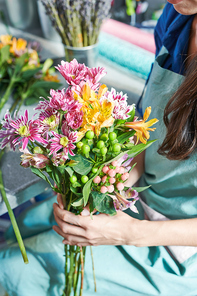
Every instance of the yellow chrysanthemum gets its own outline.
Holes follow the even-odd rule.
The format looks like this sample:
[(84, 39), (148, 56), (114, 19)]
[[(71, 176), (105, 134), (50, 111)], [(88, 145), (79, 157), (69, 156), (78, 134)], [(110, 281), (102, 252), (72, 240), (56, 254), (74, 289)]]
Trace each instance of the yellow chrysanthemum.
[(145, 122), (148, 118), (151, 112), (151, 107), (147, 107), (145, 111), (143, 116), (143, 120), (136, 121), (132, 122), (127, 122), (125, 123), (125, 127), (132, 129), (134, 129), (136, 132), (137, 140), (137, 144), (139, 140), (143, 143), (146, 144), (147, 141), (150, 137), (150, 135), (148, 131), (153, 131), (157, 128), (149, 128), (158, 121), (156, 118), (149, 120), (151, 121)]

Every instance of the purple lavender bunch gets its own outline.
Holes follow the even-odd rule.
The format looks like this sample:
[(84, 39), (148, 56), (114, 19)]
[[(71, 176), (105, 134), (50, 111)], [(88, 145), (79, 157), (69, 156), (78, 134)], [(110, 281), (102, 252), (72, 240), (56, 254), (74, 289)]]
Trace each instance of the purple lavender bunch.
[(45, 8), (45, 12), (49, 17), (53, 26), (61, 37), (63, 44), (70, 46), (77, 47), (82, 47), (91, 45), (97, 43), (100, 30), (103, 20), (107, 19), (110, 15), (111, 4), (111, 0), (40, 0), (43, 4)]

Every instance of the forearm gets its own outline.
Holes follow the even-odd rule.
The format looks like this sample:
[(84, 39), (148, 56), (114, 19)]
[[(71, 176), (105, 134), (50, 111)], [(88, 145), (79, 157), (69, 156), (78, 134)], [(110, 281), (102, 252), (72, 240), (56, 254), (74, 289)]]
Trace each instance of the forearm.
[(197, 217), (192, 219), (173, 220), (163, 221), (146, 221), (148, 220), (139, 221), (138, 225), (136, 228), (136, 233), (135, 242), (131, 241), (127, 244), (133, 244), (140, 247), (145, 246), (185, 246), (183, 245), (190, 246), (197, 246)]

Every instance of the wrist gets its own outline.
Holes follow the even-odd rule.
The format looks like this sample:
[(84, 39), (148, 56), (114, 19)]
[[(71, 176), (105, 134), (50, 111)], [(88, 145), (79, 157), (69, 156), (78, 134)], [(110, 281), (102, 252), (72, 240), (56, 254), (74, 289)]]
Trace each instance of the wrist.
[(128, 243), (128, 245), (133, 245), (137, 247), (154, 246), (160, 245), (159, 244), (159, 240), (160, 227), (162, 227), (162, 221), (155, 221), (141, 220), (135, 219), (135, 225), (130, 225), (131, 228), (132, 226), (132, 231), (129, 233), (133, 233), (133, 237), (130, 236)]

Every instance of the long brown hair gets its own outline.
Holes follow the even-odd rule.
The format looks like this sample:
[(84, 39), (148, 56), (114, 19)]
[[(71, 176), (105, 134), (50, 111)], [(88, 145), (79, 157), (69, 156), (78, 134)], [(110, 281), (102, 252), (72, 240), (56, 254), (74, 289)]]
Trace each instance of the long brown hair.
[(164, 115), (163, 119), (165, 124), (167, 128), (167, 133), (165, 138), (162, 144), (158, 150), (158, 153), (165, 156), (171, 160), (180, 160), (187, 159), (192, 152), (197, 148), (197, 54), (192, 60), (190, 64), (187, 69), (185, 78), (183, 82), (179, 88), (172, 97), (166, 106), (164, 111)]

